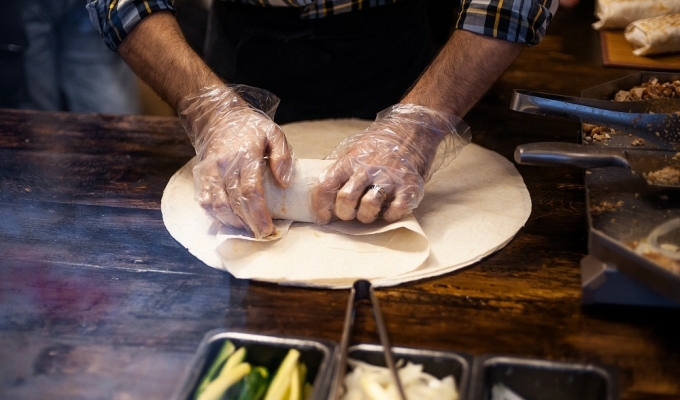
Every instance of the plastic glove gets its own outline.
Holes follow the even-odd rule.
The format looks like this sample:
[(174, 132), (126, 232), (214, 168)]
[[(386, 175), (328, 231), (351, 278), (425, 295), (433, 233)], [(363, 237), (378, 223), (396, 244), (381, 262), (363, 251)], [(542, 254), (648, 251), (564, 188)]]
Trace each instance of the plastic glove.
[(264, 90), (239, 85), (235, 86), (213, 86), (204, 88), (198, 92), (183, 99), (178, 106), (178, 113), (196, 151), (199, 161), (193, 170), (195, 198), (210, 216), (227, 225), (250, 230), (258, 239), (273, 233), (275, 229), (263, 193), (263, 169), (269, 167), (276, 182), (282, 187), (288, 187), (293, 164), (292, 151), (280, 127), (271, 120), (279, 99)]
[(317, 223), (323, 224), (328, 222), (334, 217), (344, 220), (357, 219), (365, 223), (373, 222), (382, 214), (382, 218), (391, 222), (401, 219), (417, 207), (424, 194), (424, 184), (434, 172), (454, 159), (471, 139), (469, 128), (460, 118), (413, 104), (397, 104), (379, 113), (375, 121), (364, 131), (350, 136), (325, 158), (338, 160), (322, 173), (312, 193), (312, 205)]

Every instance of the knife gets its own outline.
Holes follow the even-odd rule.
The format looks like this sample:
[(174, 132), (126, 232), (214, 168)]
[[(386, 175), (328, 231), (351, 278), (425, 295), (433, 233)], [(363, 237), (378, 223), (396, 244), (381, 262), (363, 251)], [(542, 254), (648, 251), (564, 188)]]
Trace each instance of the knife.
[[(519, 164), (546, 166), (565, 166), (585, 169), (605, 167), (621, 167), (628, 168), (645, 179), (650, 186), (680, 188), (680, 153), (664, 150), (640, 150), (616, 148), (560, 142), (536, 142), (517, 146), (514, 155), (515, 161)], [(660, 181), (655, 178), (659, 171), (666, 168), (669, 173), (677, 178)]]

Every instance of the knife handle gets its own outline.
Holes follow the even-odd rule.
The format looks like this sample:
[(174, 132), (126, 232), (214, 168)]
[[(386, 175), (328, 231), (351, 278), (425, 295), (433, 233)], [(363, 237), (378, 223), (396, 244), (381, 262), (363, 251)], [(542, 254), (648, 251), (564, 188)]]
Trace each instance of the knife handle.
[(584, 169), (615, 166), (616, 167), (630, 167), (623, 150), (604, 147), (561, 142), (536, 142), (517, 146), (514, 155), (515, 161), (519, 164), (546, 166), (559, 166), (580, 168)]

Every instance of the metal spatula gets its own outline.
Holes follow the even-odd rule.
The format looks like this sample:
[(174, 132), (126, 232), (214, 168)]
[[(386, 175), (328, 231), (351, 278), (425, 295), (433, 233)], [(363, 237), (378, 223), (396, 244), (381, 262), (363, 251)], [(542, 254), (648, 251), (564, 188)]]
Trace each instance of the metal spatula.
[(680, 99), (674, 98), (667, 98), (626, 102), (620, 102), (573, 97), (521, 90), (515, 90), (513, 96), (510, 107), (513, 110), (531, 114), (580, 120), (581, 122), (600, 125), (635, 133), (646, 140), (663, 148), (672, 149), (680, 149)]
[(622, 167), (629, 168), (642, 177), (652, 186), (680, 188), (680, 182), (663, 183), (649, 179), (649, 174), (660, 170), (666, 167), (674, 168), (680, 171), (680, 157), (677, 152), (661, 150), (633, 150), (559, 142), (537, 142), (517, 146), (514, 155), (515, 161), (520, 164), (547, 166), (566, 166), (586, 169), (604, 167)]

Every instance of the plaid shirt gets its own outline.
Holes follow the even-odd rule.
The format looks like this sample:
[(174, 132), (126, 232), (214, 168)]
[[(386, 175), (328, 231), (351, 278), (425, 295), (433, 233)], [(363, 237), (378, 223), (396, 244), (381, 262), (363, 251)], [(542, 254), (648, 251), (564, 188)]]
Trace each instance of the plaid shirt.
[[(539, 43), (544, 36), (547, 27), (558, 6), (558, 0), (461, 0), (460, 12), (456, 24), (456, 28), (509, 41), (533, 45)], [(168, 11), (175, 12), (174, 0), (87, 0), (87, 6), (92, 22), (102, 35), (107, 46), (115, 51), (126, 36), (140, 20), (156, 11)], [(230, 0), (260, 6), (294, 6), (300, 8), (301, 18), (313, 19), (392, 3), (400, 0)]]

